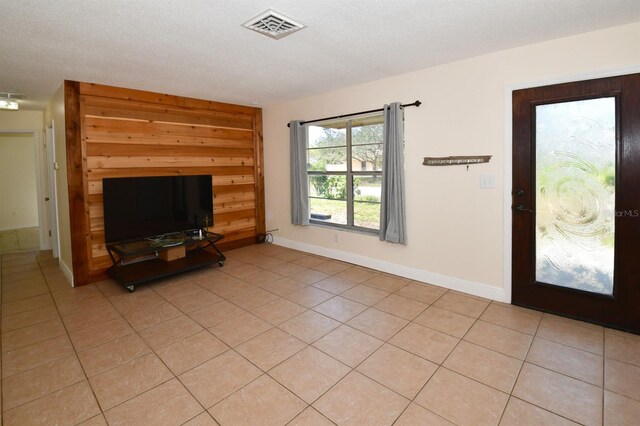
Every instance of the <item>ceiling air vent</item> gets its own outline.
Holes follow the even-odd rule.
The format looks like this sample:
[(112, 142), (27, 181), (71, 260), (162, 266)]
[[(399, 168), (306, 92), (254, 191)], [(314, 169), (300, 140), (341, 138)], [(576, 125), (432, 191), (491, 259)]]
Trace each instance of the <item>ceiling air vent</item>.
[(257, 32), (275, 39), (280, 39), (297, 31), (306, 27), (306, 26), (296, 21), (270, 9), (243, 23), (243, 26)]

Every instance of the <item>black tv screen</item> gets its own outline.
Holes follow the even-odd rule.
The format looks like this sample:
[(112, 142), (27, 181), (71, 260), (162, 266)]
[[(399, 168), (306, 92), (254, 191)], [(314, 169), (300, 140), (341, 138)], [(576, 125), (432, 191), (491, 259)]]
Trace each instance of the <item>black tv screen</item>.
[(164, 234), (202, 228), (213, 225), (212, 175), (195, 175), (193, 176), (172, 176), (121, 178), (103, 178), (104, 223), (105, 233), (105, 242), (109, 243), (158, 236)]

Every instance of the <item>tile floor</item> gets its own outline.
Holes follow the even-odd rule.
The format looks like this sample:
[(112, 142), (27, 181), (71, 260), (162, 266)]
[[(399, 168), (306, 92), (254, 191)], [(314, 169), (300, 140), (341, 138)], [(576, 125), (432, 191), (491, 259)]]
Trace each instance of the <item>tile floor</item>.
[(0, 231), (0, 253), (4, 253), (37, 249), (40, 247), (39, 236), (39, 227), (29, 227), (31, 228), (11, 229), (13, 230)]
[(393, 425), (572, 425), (632, 425), (640, 416), (640, 337), (629, 334), (495, 302), (268, 244), (228, 252), (228, 264), (138, 288), (131, 295), (111, 281), (71, 289), (48, 251), (2, 255), (2, 425), (117, 425)]

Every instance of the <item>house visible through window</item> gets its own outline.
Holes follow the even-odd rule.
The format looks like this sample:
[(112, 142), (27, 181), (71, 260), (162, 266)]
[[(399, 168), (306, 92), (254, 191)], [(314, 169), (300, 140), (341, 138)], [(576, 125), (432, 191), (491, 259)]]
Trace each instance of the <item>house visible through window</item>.
[(309, 193), (310, 219), (312, 223), (318, 223), (368, 232), (376, 232), (379, 228), (381, 192), (383, 141), (383, 116), (379, 114), (308, 125), (307, 167), (309, 179)]

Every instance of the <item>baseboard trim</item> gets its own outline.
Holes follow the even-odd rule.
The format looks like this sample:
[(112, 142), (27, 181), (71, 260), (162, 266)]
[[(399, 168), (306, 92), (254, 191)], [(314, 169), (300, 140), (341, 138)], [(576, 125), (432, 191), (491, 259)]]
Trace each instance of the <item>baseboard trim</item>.
[(72, 287), (74, 287), (73, 275), (72, 271), (61, 258), (58, 258), (60, 268), (63, 273)]
[(393, 263), (343, 251), (338, 250), (295, 241), (278, 237), (274, 237), (274, 244), (289, 248), (339, 260), (407, 278), (414, 280), (432, 284), (454, 290), (489, 299), (503, 302), (506, 298), (504, 289), (499, 288), (485, 284), (461, 279)]

